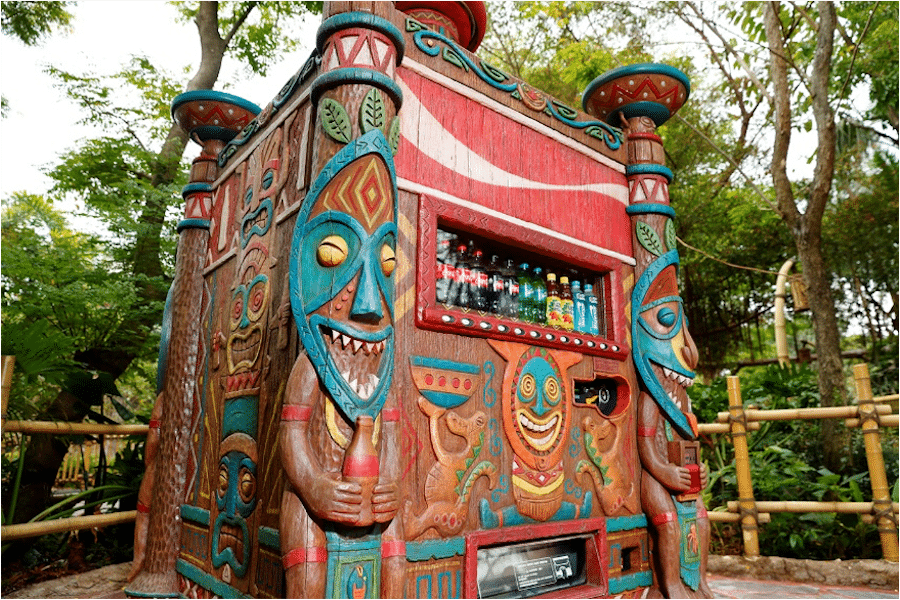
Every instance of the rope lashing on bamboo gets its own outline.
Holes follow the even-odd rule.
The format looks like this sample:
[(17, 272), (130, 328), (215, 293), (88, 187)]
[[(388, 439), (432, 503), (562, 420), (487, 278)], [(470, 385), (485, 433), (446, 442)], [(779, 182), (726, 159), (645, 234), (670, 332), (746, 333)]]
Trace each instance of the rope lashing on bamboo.
[[(741, 405), (736, 405), (734, 406), (729, 406), (730, 410), (728, 418), (729, 423), (739, 423), (744, 426), (742, 431), (735, 431), (733, 427), (731, 429), (730, 434), (732, 438), (737, 437), (746, 437), (749, 429), (749, 425), (746, 413)], [(731, 412), (736, 410), (739, 411), (739, 416), (735, 416), (733, 412)]]
[(884, 518), (891, 522), (894, 525), (887, 527), (878, 527), (879, 533), (894, 533), (898, 528), (898, 522), (897, 515), (894, 513), (892, 500), (888, 499), (873, 499), (873, 504), (872, 513), (877, 523), (880, 523), (879, 519)]
[[(741, 521), (741, 526), (743, 530), (758, 530), (759, 516), (754, 497), (748, 498), (739, 498), (738, 502), (739, 504), (738, 508)], [(743, 519), (748, 516), (753, 519), (753, 523), (751, 524), (744, 522)], [(743, 503), (749, 503), (751, 507), (745, 507)]]
[(882, 426), (880, 416), (878, 412), (877, 407), (875, 404), (866, 403), (865, 405), (858, 405), (859, 425), (860, 429), (864, 429), (867, 422), (874, 421), (875, 425), (879, 428)]

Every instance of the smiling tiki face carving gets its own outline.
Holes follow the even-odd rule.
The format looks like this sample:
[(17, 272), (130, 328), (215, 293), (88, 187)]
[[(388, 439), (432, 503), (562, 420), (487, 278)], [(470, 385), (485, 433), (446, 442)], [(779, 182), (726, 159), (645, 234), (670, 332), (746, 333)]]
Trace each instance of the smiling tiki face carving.
[(384, 404), (392, 375), (394, 344), (393, 314), (396, 235), (396, 190), (386, 142), (380, 131), (375, 130), (359, 138), (339, 152), (318, 177), (301, 210), (295, 231), (291, 260), (291, 303), (300, 336), (309, 358), (330, 395), (351, 422), (362, 413), (376, 417)]

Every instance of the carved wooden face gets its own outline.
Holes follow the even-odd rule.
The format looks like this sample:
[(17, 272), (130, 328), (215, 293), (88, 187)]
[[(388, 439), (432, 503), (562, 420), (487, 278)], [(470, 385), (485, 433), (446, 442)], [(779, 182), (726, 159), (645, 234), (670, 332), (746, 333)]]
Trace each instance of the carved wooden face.
[[(648, 267), (639, 280), (633, 296), (633, 305), (637, 307), (632, 327), (635, 363), (645, 386), (676, 427), (683, 430), (688, 421), (683, 414), (691, 411), (686, 389), (693, 383), (697, 361), (697, 350), (689, 333), (683, 311), (683, 302), (677, 287), (677, 255), (671, 252), (664, 255)], [(694, 436), (682, 431), (682, 435)]]
[(248, 520), (257, 505), (257, 443), (249, 435), (242, 433), (233, 433), (223, 441), (219, 463), (218, 480), (216, 491), (216, 504), (219, 511), (213, 526), (211, 559), (214, 567), (225, 567), (238, 578), (244, 577), (248, 571), (252, 541)]
[(395, 255), (397, 238), (394, 176), (389, 155), (381, 154), (387, 147), (371, 146), (372, 140), (384, 139), (380, 131), (374, 131), (356, 140), (337, 154), (320, 173), (301, 209), (294, 235), (291, 259), (291, 303), (300, 336), (307, 353), (326, 389), (347, 417), (353, 420), (360, 414), (377, 415), (385, 401), (393, 369), (394, 338), (393, 317)]
[(227, 344), (228, 371), (230, 375), (251, 370), (259, 370), (269, 304), (269, 273), (270, 269), (267, 250), (264, 245), (254, 242), (245, 251), (232, 295), (229, 313), (230, 333)]
[(580, 354), (524, 345), (515, 343), (490, 340), (490, 345), (508, 360), (502, 392), (504, 430), (516, 457), (532, 469), (543, 471), (557, 466), (561, 458), (569, 431), (571, 416), (571, 381), (566, 374), (567, 369), (582, 359)]

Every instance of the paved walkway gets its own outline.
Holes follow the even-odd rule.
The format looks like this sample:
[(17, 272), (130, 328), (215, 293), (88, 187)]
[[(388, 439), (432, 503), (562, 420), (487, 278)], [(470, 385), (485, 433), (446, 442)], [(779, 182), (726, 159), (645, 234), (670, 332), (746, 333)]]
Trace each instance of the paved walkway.
[[(869, 587), (856, 587), (819, 583), (799, 583), (786, 580), (776, 581), (733, 577), (711, 574), (708, 581), (717, 599), (793, 599), (810, 598), (898, 599), (898, 591)], [(4, 596), (8, 598), (125, 598), (123, 588), (130, 563), (104, 567), (93, 571), (33, 585)], [(864, 570), (856, 567), (857, 572)], [(836, 568), (833, 564), (831, 570)]]
[(729, 578), (711, 575), (708, 580), (716, 598), (737, 599), (776, 599), (829, 598), (844, 599), (848, 598), (861, 599), (889, 599), (898, 600), (898, 591), (854, 587), (832, 586), (818, 584)]

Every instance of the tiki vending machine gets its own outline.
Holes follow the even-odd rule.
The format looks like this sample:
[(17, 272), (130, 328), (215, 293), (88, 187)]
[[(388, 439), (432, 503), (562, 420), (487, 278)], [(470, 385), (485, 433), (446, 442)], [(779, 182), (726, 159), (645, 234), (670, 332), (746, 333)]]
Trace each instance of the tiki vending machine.
[(655, 132), (687, 99), (690, 83), (680, 71), (657, 63), (622, 67), (595, 80), (585, 92), (582, 113), (490, 65), (474, 55), (488, 23), (484, 2), (326, 2), (313, 55), (265, 108), (219, 91), (192, 91), (174, 99), (174, 119), (202, 148), (186, 185), (175, 276), (164, 317), (158, 386), (136, 528), (135, 564), (126, 592), (134, 597), (566, 597), (710, 596), (704, 577), (709, 522), (699, 494), (707, 475), (697, 456), (697, 428), (685, 390), (693, 380), (698, 354), (687, 330), (677, 283), (678, 257), (661, 139)]

